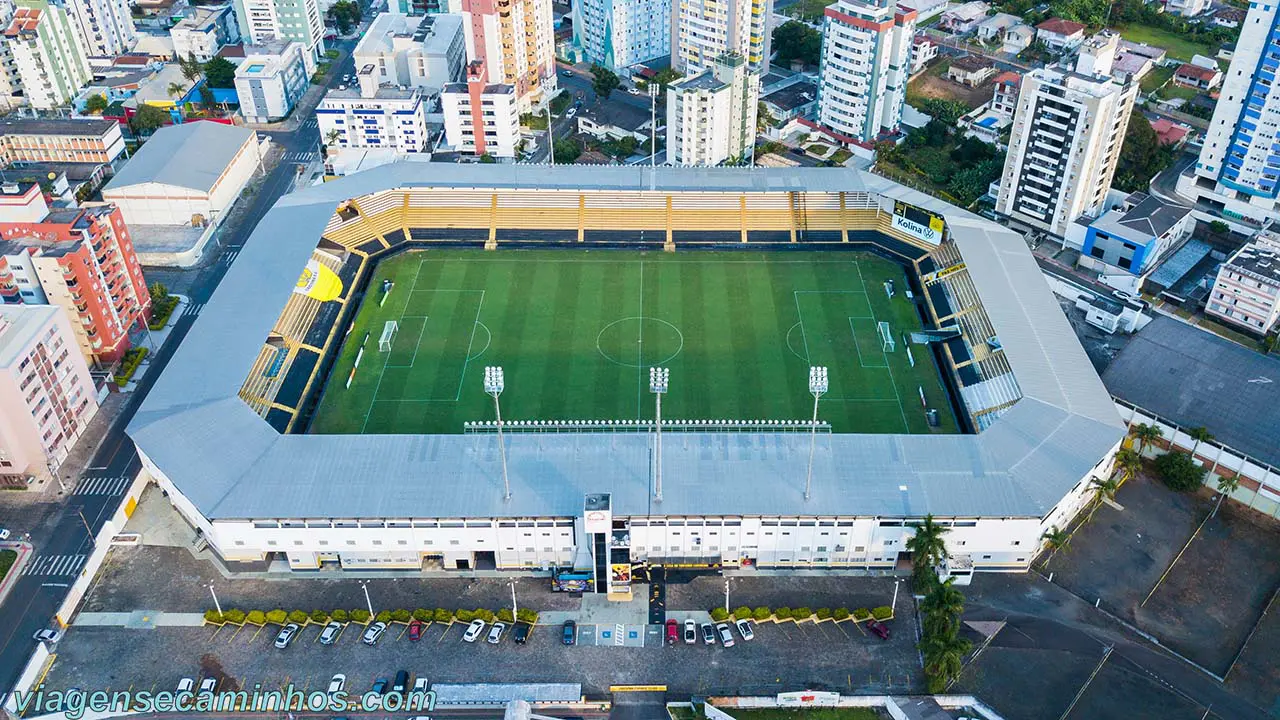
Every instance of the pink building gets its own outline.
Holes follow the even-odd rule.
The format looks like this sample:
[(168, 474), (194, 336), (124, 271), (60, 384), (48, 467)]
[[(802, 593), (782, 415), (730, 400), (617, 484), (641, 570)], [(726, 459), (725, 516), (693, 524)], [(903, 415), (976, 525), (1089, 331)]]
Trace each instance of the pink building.
[(1261, 234), (1236, 252), (1220, 268), (1206, 307), (1206, 314), (1260, 335), (1269, 332), (1280, 318), (1280, 236)]
[(28, 477), (48, 478), (56, 472), (99, 408), (87, 365), (77, 346), (77, 340), (67, 315), (56, 306), (20, 305), (0, 305), (0, 485), (25, 485)]

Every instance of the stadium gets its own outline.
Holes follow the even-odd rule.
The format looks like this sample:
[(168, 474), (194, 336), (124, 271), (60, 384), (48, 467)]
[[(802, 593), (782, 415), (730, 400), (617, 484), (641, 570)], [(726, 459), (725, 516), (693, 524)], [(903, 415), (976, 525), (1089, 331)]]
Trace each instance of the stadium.
[(228, 565), (318, 568), (549, 570), (564, 587), (626, 594), (634, 566), (894, 569), (906, 561), (912, 526), (929, 513), (948, 529), (952, 573), (1026, 570), (1049, 527), (1066, 525), (1089, 496), (1090, 478), (1104, 476), (1126, 430), (1019, 234), (880, 177), (847, 169), (725, 169), (405, 164), (371, 170), (287, 195), (264, 217), (128, 427), (149, 474)]

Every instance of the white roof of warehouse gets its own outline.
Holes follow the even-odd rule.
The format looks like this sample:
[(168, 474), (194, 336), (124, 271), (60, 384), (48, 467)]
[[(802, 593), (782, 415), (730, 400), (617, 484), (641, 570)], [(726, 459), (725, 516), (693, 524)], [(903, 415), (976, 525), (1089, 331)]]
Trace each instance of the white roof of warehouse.
[(1124, 435), (1124, 425), (1023, 241), (1012, 231), (879, 177), (844, 168), (659, 168), (652, 182), (659, 190), (742, 191), (870, 191), (943, 213), (1025, 396), (981, 435), (833, 435), (819, 439), (811, 501), (802, 499), (809, 438), (802, 433), (664, 433), (664, 501), (651, 503), (649, 435), (618, 433), (511, 433), (507, 456), (513, 499), (504, 503), (496, 439), (486, 435), (280, 435), (236, 396), (338, 202), (377, 191), (401, 187), (430, 187), (649, 190), (652, 171), (630, 167), (569, 167), (396, 163), (286, 195), (264, 217), (128, 427), (140, 450), (209, 518), (574, 516), (580, 512), (584, 494), (610, 492), (617, 515), (672, 514), (947, 516), (1044, 516)]
[(117, 191), (129, 186), (154, 183), (209, 192), (247, 141), (255, 135), (254, 131), (246, 128), (209, 121), (190, 121), (182, 124), (167, 126), (157, 130), (107, 184), (103, 191), (108, 200), (112, 191)]

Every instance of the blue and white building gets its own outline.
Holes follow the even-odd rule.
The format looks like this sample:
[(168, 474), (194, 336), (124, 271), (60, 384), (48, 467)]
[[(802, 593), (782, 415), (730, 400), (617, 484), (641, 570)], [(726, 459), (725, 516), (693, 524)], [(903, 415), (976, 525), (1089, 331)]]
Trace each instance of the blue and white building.
[(573, 5), (574, 43), (582, 52), (586, 60), (612, 69), (619, 70), (671, 54), (671, 0), (581, 0)]
[(388, 149), (398, 154), (423, 153), (428, 146), (426, 94), (421, 88), (379, 84), (377, 67), (366, 65), (358, 70), (359, 85), (353, 87), (328, 91), (315, 110), (322, 142), (335, 149)]
[(1251, 3), (1204, 142), (1199, 159), (1193, 170), (1179, 177), (1178, 192), (1187, 198), (1202, 202), (1216, 209), (1229, 219), (1244, 219), (1255, 225), (1280, 218), (1280, 96), (1275, 83), (1280, 64), (1280, 25), (1277, 20), (1280, 4)]
[(1189, 207), (1165, 202), (1140, 191), (1128, 196), (1121, 207), (1108, 210), (1096, 219), (1081, 217), (1067, 231), (1067, 245), (1081, 250), (1079, 265), (1106, 275), (1132, 276), (1130, 283), (1135, 290), (1137, 279), (1153, 271), (1172, 250), (1178, 247), (1194, 228), (1194, 220)]
[(244, 60), (238, 67), (235, 74), (235, 84), (242, 114), (249, 122), (272, 122), (286, 117), (309, 88), (309, 76), (305, 64), (306, 50), (300, 43), (289, 41), (277, 41), (266, 45), (249, 49)]

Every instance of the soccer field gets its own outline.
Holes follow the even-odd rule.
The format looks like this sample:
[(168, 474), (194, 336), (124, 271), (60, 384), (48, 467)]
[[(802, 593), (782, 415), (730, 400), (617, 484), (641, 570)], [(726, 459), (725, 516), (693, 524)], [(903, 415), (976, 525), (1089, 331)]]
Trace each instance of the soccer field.
[[(900, 266), (872, 254), (852, 252), (757, 253), (727, 252), (648, 253), (617, 251), (430, 250), (405, 253), (379, 263), (310, 426), (313, 433), (459, 433), (465, 421), (494, 420), (494, 404), (481, 385), (485, 365), (502, 365), (506, 381), (501, 400), (504, 420), (652, 420), (655, 402), (647, 384), (650, 365), (670, 368), (670, 387), (663, 399), (663, 419), (807, 420), (812, 412), (808, 366), (828, 366), (831, 390), (821, 398), (819, 416), (837, 432), (896, 433), (956, 432), (957, 424), (931, 354), (924, 346), (911, 346), (915, 367), (908, 360), (902, 334), (921, 328)], [(389, 352), (379, 351), (379, 338), (388, 319), (400, 327)], [(943, 422), (939, 429), (930, 429), (919, 397), (920, 388)], [(876, 323), (889, 322), (897, 348), (886, 353)], [(365, 351), (350, 388), (344, 387), (366, 332)], [(380, 306), (383, 278), (395, 284)], [(882, 283), (895, 281), (896, 295), (889, 299)]]

